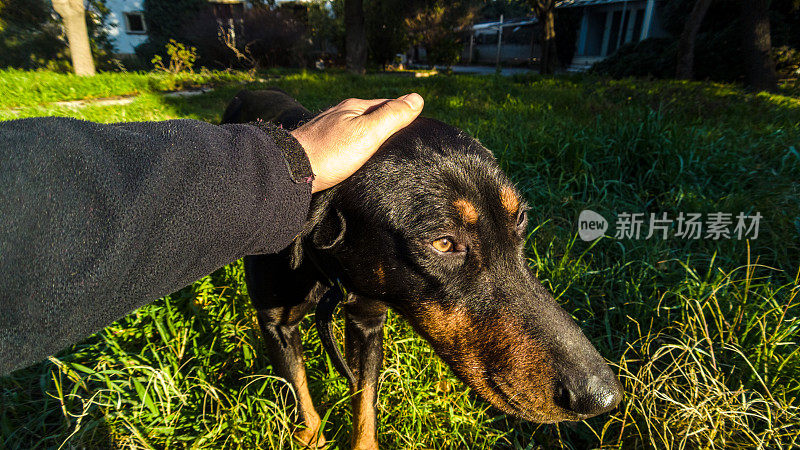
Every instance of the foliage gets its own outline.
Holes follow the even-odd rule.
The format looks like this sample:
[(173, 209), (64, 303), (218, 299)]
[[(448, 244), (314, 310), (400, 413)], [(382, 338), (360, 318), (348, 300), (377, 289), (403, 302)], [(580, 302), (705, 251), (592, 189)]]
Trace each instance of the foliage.
[[(339, 52), (345, 48), (345, 30), (343, 16), (343, 0), (328, 1), (324, 0), (316, 0), (308, 3), (308, 35), (311, 40), (311, 57), (320, 58), (324, 61), (342, 63), (344, 59), (339, 57)], [(368, 45), (372, 41), (368, 36)]]
[(404, 52), (410, 44), (407, 26), (404, 19), (411, 13), (414, 3), (406, 0), (373, 0), (365, 2), (364, 8), (368, 50), (370, 60), (382, 65), (390, 63), (394, 60), (396, 54)]
[[(59, 20), (53, 9), (50, 0), (0, 0), (0, 68), (10, 67), (26, 69), (45, 68), (62, 72), (71, 71), (71, 66), (66, 39)], [(112, 47), (107, 30), (104, 24), (109, 11), (105, 5), (105, 0), (89, 0), (86, 9), (87, 28), (89, 33), (92, 54), (97, 68), (103, 70), (111, 70), (115, 68), (112, 55)]]
[[(750, 94), (734, 86), (714, 83), (633, 80), (613, 81), (588, 76), (514, 77), (433, 76), (429, 78), (294, 73), (268, 82), (287, 91), (313, 111), (350, 97), (391, 99), (414, 89), (426, 98), (425, 114), (463, 128), (491, 149), (528, 200), (531, 225), (526, 250), (532, 269), (620, 374), (626, 395), (617, 411), (580, 423), (548, 425), (526, 424), (497, 412), (471, 394), (400, 316), (391, 314), (387, 325), (378, 403), (379, 441), (384, 448), (788, 448), (800, 445), (800, 350), (800, 282), (797, 277), (800, 258), (800, 127), (800, 97), (788, 95)], [(282, 380), (274, 379), (244, 286), (241, 262), (236, 262), (178, 292), (142, 308), (51, 359), (0, 379), (0, 447), (24, 448), (80, 447), (91, 448), (245, 448), (291, 448), (291, 410), (284, 401), (292, 395)], [(761, 233), (756, 240), (604, 239), (587, 244), (576, 238), (575, 220), (583, 209), (594, 209), (610, 219), (622, 212), (757, 212), (763, 214)], [(0, 109), (0, 118), (64, 115), (105, 122), (193, 118), (217, 123), (226, 103), (242, 86), (234, 83), (205, 95), (176, 99), (147, 92), (130, 105), (92, 106), (73, 111), (57, 105), (25, 107), (13, 113)], [(325, 358), (309, 317), (301, 325), (308, 364), (309, 385), (334, 448), (347, 448), (351, 421), (346, 385)], [(0, 81), (12, 76), (14, 86), (46, 85), (35, 93), (55, 101), (87, 89), (86, 81), (65, 75), (1, 71)], [(103, 74), (106, 83), (140, 85), (143, 74)]]
[(494, 1), (488, 1), (484, 2), (479, 12), (478, 16), (489, 20), (498, 20), (501, 14), (507, 19), (526, 16), (531, 14), (531, 9), (527, 0), (496, 0)]
[(446, 1), (436, 0), (418, 10), (405, 20), (412, 44), (425, 46), (429, 63), (451, 65), (457, 63), (463, 43), (463, 32), (472, 22), (477, 12), (476, 8), (468, 1)]
[[(181, 15), (180, 19), (173, 18), (163, 24), (157, 24), (157, 30), (164, 29), (150, 34), (149, 40), (135, 49), (138, 56), (150, 59), (159, 54), (164, 58), (163, 50), (169, 39), (175, 39), (197, 48), (197, 64), (213, 68), (241, 68), (252, 69), (276, 66), (304, 66), (306, 62), (307, 46), (306, 30), (301, 20), (297, 19), (290, 8), (270, 8), (266, 6), (255, 6), (245, 9), (241, 14), (235, 13), (233, 28), (229, 28), (227, 23), (223, 25), (216, 17), (212, 6), (203, 0), (198, 2), (189, 1), (186, 12)], [(172, 10), (175, 6), (170, 2), (164, 2), (160, 0), (147, 0), (145, 14), (160, 15)]]
[[(697, 79), (737, 82), (744, 79), (746, 68), (742, 58), (742, 27), (738, 4), (732, 5), (728, 2), (712, 2), (703, 22), (695, 44), (694, 74)], [(676, 0), (664, 3), (662, 11), (663, 26), (674, 38), (648, 40), (623, 46), (612, 56), (594, 66), (593, 72), (616, 77), (641, 76), (653, 76), (661, 78), (670, 78), (674, 76), (677, 62), (677, 39), (695, 0)], [(800, 5), (794, 0), (773, 0), (770, 7), (773, 50), (773, 57), (781, 58), (779, 74), (786, 76), (791, 72), (792, 58), (800, 47), (800, 34), (795, 32), (800, 26)]]
[(780, 77), (786, 79), (796, 79), (800, 78), (800, 50), (786, 46), (779, 47), (773, 47), (773, 58), (776, 63), (776, 70), (779, 76)]
[(646, 76), (660, 78), (668, 78), (674, 76), (677, 54), (677, 43), (674, 39), (656, 38), (650, 38), (639, 42), (626, 44), (620, 47), (614, 55), (595, 64), (590, 71), (594, 73), (608, 75), (615, 78), (622, 78), (636, 76)]
[(164, 66), (162, 57), (156, 54), (151, 61), (155, 69), (172, 74), (176, 74), (182, 72), (193, 72), (193, 67), (197, 57), (197, 49), (194, 47), (187, 47), (183, 44), (171, 39), (166, 46), (166, 51), (169, 57), (169, 61), (168, 66)]
[(304, 66), (306, 51), (306, 28), (290, 9), (271, 9), (264, 7), (254, 7), (245, 10), (243, 15), (234, 19), (239, 25), (234, 28), (232, 34), (230, 29), (220, 27), (211, 9), (204, 9), (185, 25), (182, 33), (189, 42), (198, 47), (202, 64), (211, 67), (242, 67), (242, 58), (237, 56), (237, 52), (250, 58), (250, 66), (262, 67), (283, 66)]
[(143, 5), (145, 21), (148, 27), (148, 37), (156, 44), (166, 42), (171, 38), (178, 38), (183, 36), (176, 35), (190, 21), (199, 13), (208, 7), (208, 0), (145, 0)]

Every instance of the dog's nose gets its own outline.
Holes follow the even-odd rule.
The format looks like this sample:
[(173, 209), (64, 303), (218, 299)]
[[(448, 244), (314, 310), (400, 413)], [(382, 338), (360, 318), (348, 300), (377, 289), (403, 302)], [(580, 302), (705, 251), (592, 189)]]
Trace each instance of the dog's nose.
[(564, 380), (556, 393), (556, 404), (562, 408), (577, 414), (583, 419), (595, 416), (615, 408), (622, 399), (622, 388), (615, 375), (609, 374), (585, 376), (578, 380)]

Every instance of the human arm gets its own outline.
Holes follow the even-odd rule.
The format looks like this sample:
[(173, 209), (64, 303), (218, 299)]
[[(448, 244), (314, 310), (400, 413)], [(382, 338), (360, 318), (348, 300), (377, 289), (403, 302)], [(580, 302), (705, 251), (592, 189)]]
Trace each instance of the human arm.
[[(313, 183), (315, 192), (337, 183), (357, 169), (386, 138), (415, 118), (422, 106), (420, 97), (416, 107), (398, 105), (409, 99), (344, 102), (293, 133), (302, 146), (287, 133), (268, 124), (217, 126), (190, 120), (105, 125), (62, 118), (27, 119), (0, 123), (0, 271), (4, 280), (0, 292), (0, 375), (37, 361), (89, 335), (148, 302), (172, 292), (247, 254), (276, 252), (290, 243), (305, 219)], [(318, 177), (311, 177), (312, 166)]]

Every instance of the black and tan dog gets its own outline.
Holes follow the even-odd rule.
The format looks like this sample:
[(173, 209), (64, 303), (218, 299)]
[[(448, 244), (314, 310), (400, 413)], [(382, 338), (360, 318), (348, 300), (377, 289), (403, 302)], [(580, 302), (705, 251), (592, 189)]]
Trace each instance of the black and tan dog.
[[(388, 307), (394, 308), (424, 337), (458, 377), (499, 410), (534, 422), (553, 422), (584, 419), (613, 409), (621, 399), (621, 387), (613, 372), (571, 319), (530, 271), (522, 249), (527, 222), (526, 207), (516, 189), (499, 168), (490, 151), (458, 129), (432, 119), (420, 118), (392, 137), (357, 173), (337, 186), (314, 196), (307, 226), (290, 248), (278, 255), (249, 256), (244, 260), (248, 287), (275, 371), (295, 386), (303, 428), (297, 436), (308, 444), (321, 444), (320, 417), (315, 410), (307, 386), (298, 322), (338, 287), (328, 289), (328, 280), (337, 279), (350, 293), (344, 306), (346, 363), (340, 361), (337, 368), (348, 376), (353, 397), (353, 448), (377, 448), (375, 403), (382, 358), (382, 335)], [(281, 90), (241, 91), (228, 106), (223, 118), (224, 123), (272, 120), (290, 129), (314, 116)], [(338, 346), (331, 356), (337, 362)]]

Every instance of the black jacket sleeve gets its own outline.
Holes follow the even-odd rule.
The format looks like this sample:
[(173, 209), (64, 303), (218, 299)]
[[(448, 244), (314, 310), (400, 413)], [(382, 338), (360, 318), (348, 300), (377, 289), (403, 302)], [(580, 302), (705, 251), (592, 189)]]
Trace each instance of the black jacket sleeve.
[(287, 246), (300, 230), (308, 212), (313, 174), (303, 148), (287, 132), (267, 123), (214, 125), (192, 120), (138, 123), (100, 124), (65, 118), (41, 118), (0, 122), (0, 374), (34, 363), (97, 331), (144, 304), (171, 293), (224, 265), (249, 254), (276, 252)]

